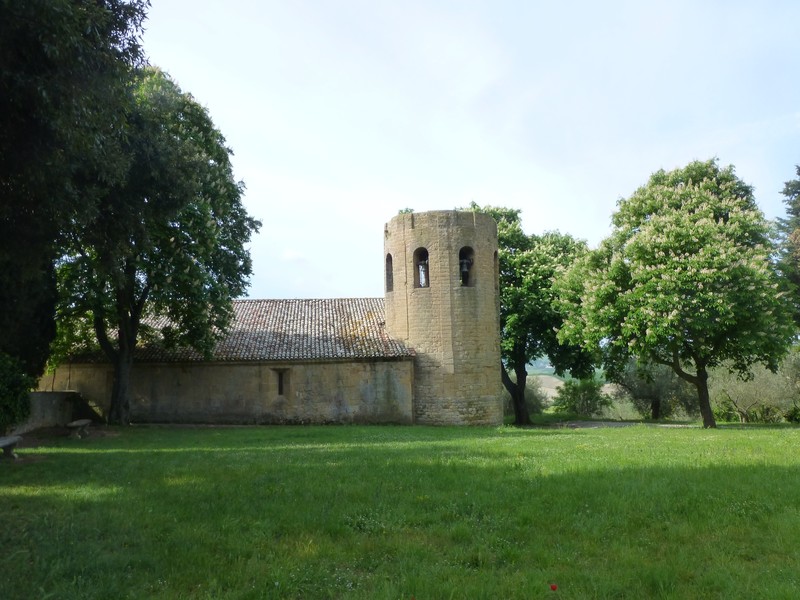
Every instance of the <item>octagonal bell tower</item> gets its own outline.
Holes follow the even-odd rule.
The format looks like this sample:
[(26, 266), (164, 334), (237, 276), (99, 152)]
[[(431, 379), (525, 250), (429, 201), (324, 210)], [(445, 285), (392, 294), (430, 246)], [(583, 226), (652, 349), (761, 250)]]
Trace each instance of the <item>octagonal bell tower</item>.
[(384, 241), (386, 326), (388, 334), (416, 349), (413, 420), (420, 424), (459, 424), (494, 425), (502, 423), (502, 388), (500, 376), (498, 253), (497, 226), (492, 216), (468, 211), (432, 211), (398, 215), (386, 224)]

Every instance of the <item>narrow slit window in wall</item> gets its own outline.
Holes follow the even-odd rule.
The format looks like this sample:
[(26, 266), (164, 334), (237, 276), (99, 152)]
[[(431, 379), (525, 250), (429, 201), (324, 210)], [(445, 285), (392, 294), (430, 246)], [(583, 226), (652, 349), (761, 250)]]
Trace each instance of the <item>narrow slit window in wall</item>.
[(494, 281), (495, 291), (499, 290), (499, 268), (498, 251), (494, 251)]
[(461, 286), (464, 287), (471, 287), (475, 285), (475, 279), (473, 266), (474, 264), (474, 251), (471, 247), (465, 246), (459, 252), (459, 270)]
[(273, 369), (276, 375), (277, 379), (277, 396), (283, 396), (287, 395), (288, 388), (289, 374), (288, 369)]
[(393, 292), (393, 262), (391, 254), (387, 254), (386, 257), (385, 269), (386, 271), (385, 275), (386, 279), (386, 292)]
[(430, 286), (429, 269), (429, 258), (427, 249), (423, 248), (418, 248), (414, 253), (413, 257), (414, 261), (414, 286), (417, 288), (426, 288)]

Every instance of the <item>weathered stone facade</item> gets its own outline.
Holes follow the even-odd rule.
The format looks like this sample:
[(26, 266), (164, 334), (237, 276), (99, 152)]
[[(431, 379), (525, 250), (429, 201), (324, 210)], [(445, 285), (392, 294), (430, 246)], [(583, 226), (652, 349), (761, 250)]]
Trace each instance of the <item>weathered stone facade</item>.
[(502, 422), (500, 358), (497, 225), (490, 216), (473, 212), (436, 211), (398, 215), (385, 226), (386, 328), (389, 335), (414, 348), (417, 356), (414, 386), (414, 422), (430, 424), (497, 424)]
[[(219, 423), (387, 423), (412, 424), (412, 396), (413, 362), (409, 360), (379, 361), (355, 361), (294, 363), (290, 362), (228, 363), (216, 362), (140, 363), (135, 365), (131, 394), (131, 417), (134, 422)], [(47, 383), (57, 389), (75, 389), (103, 413), (107, 413), (113, 380), (113, 368), (107, 364), (72, 364), (58, 369)]]
[[(394, 423), (495, 425), (502, 422), (499, 334), (499, 308), (496, 222), (489, 216), (473, 212), (439, 211), (396, 216), (385, 227), (386, 297), (319, 300), (235, 300), (234, 319), (229, 333), (217, 345), (210, 361), (188, 348), (168, 349), (153, 344), (137, 349), (131, 383), (131, 419), (140, 422), (226, 423)], [(112, 366), (94, 356), (63, 365), (42, 380), (41, 390), (75, 390), (105, 414), (113, 383)], [(154, 322), (156, 329), (167, 324)]]
[(29, 417), (23, 422), (18, 424), (11, 429), (10, 434), (20, 434), (37, 429), (64, 425), (74, 419), (80, 402), (79, 396), (73, 392), (30, 392), (30, 403), (31, 411)]

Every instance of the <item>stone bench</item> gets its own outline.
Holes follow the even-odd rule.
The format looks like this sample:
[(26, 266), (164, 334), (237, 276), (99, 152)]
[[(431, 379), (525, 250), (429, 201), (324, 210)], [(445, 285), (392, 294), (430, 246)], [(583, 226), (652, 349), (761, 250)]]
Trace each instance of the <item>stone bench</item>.
[(22, 440), (22, 436), (6, 436), (4, 437), (0, 437), (0, 446), (3, 450), (3, 458), (17, 459), (17, 455), (14, 451), (18, 443)]
[(66, 427), (70, 429), (69, 437), (75, 439), (79, 439), (85, 437), (89, 435), (88, 428), (91, 423), (91, 419), (80, 419), (67, 423)]

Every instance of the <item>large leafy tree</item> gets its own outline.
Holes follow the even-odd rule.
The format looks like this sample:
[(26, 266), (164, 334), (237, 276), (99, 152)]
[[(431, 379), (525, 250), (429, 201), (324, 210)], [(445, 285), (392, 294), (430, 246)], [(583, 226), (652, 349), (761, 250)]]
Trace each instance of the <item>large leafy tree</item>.
[(754, 202), (752, 189), (736, 176), (732, 167), (720, 168), (715, 160), (696, 162), (670, 172), (658, 171), (628, 199), (620, 200), (612, 220), (614, 229), (610, 237), (583, 259), (557, 284), (568, 316), (559, 339), (603, 350), (606, 366), (613, 374), (631, 355), (643, 363), (665, 364), (696, 389), (704, 427), (716, 426), (709, 402), (708, 368), (724, 365), (746, 379), (752, 364), (758, 362), (775, 371), (794, 334), (789, 305), (780, 291), (779, 279), (771, 259), (774, 249), (769, 237), (770, 226)]
[(800, 164), (796, 168), (797, 179), (786, 181), (782, 192), (787, 213), (786, 218), (778, 219), (778, 231), (780, 241), (778, 266), (792, 289), (791, 295), (794, 303), (794, 320), (800, 326)]
[(90, 324), (101, 349), (114, 364), (114, 382), (108, 420), (123, 424), (130, 421), (129, 388), (135, 348), (147, 318), (157, 324), (167, 343), (186, 345), (208, 354), (232, 318), (232, 299), (244, 293), (252, 264), (245, 246), (260, 224), (247, 215), (241, 201), (243, 186), (233, 178), (229, 149), (205, 109), (158, 69), (148, 68), (138, 72), (133, 91), (134, 100), (122, 145), (131, 166), (125, 179), (107, 188), (104, 201), (94, 220), (70, 236), (68, 250), (59, 268), (64, 301), (60, 307), (65, 340), (70, 341)]
[(15, 357), (28, 375), (39, 375), (43, 370), (55, 330), (56, 283), (53, 264), (59, 253), (60, 236), (71, 224), (87, 218), (96, 209), (98, 198), (94, 192), (98, 182), (115, 180), (123, 173), (126, 165), (114, 148), (127, 106), (125, 89), (130, 67), (142, 59), (139, 37), (147, 0), (0, 0), (0, 189), (0, 351)]
[[(562, 322), (562, 316), (554, 302), (553, 280), (587, 250), (585, 243), (560, 232), (548, 232), (541, 235), (527, 235), (522, 230), (519, 210), (487, 206), (482, 208), (473, 203), (469, 209), (492, 215), (498, 225), (500, 296), (501, 352), (502, 357), (501, 374), (504, 386), (511, 396), (515, 414), (515, 423), (519, 425), (530, 424), (530, 417), (525, 398), (528, 364), (537, 358), (547, 355), (558, 374), (569, 371), (578, 376), (585, 376), (592, 371), (592, 358), (577, 345), (559, 342), (556, 333)], [(508, 372), (514, 372), (514, 379)]]

